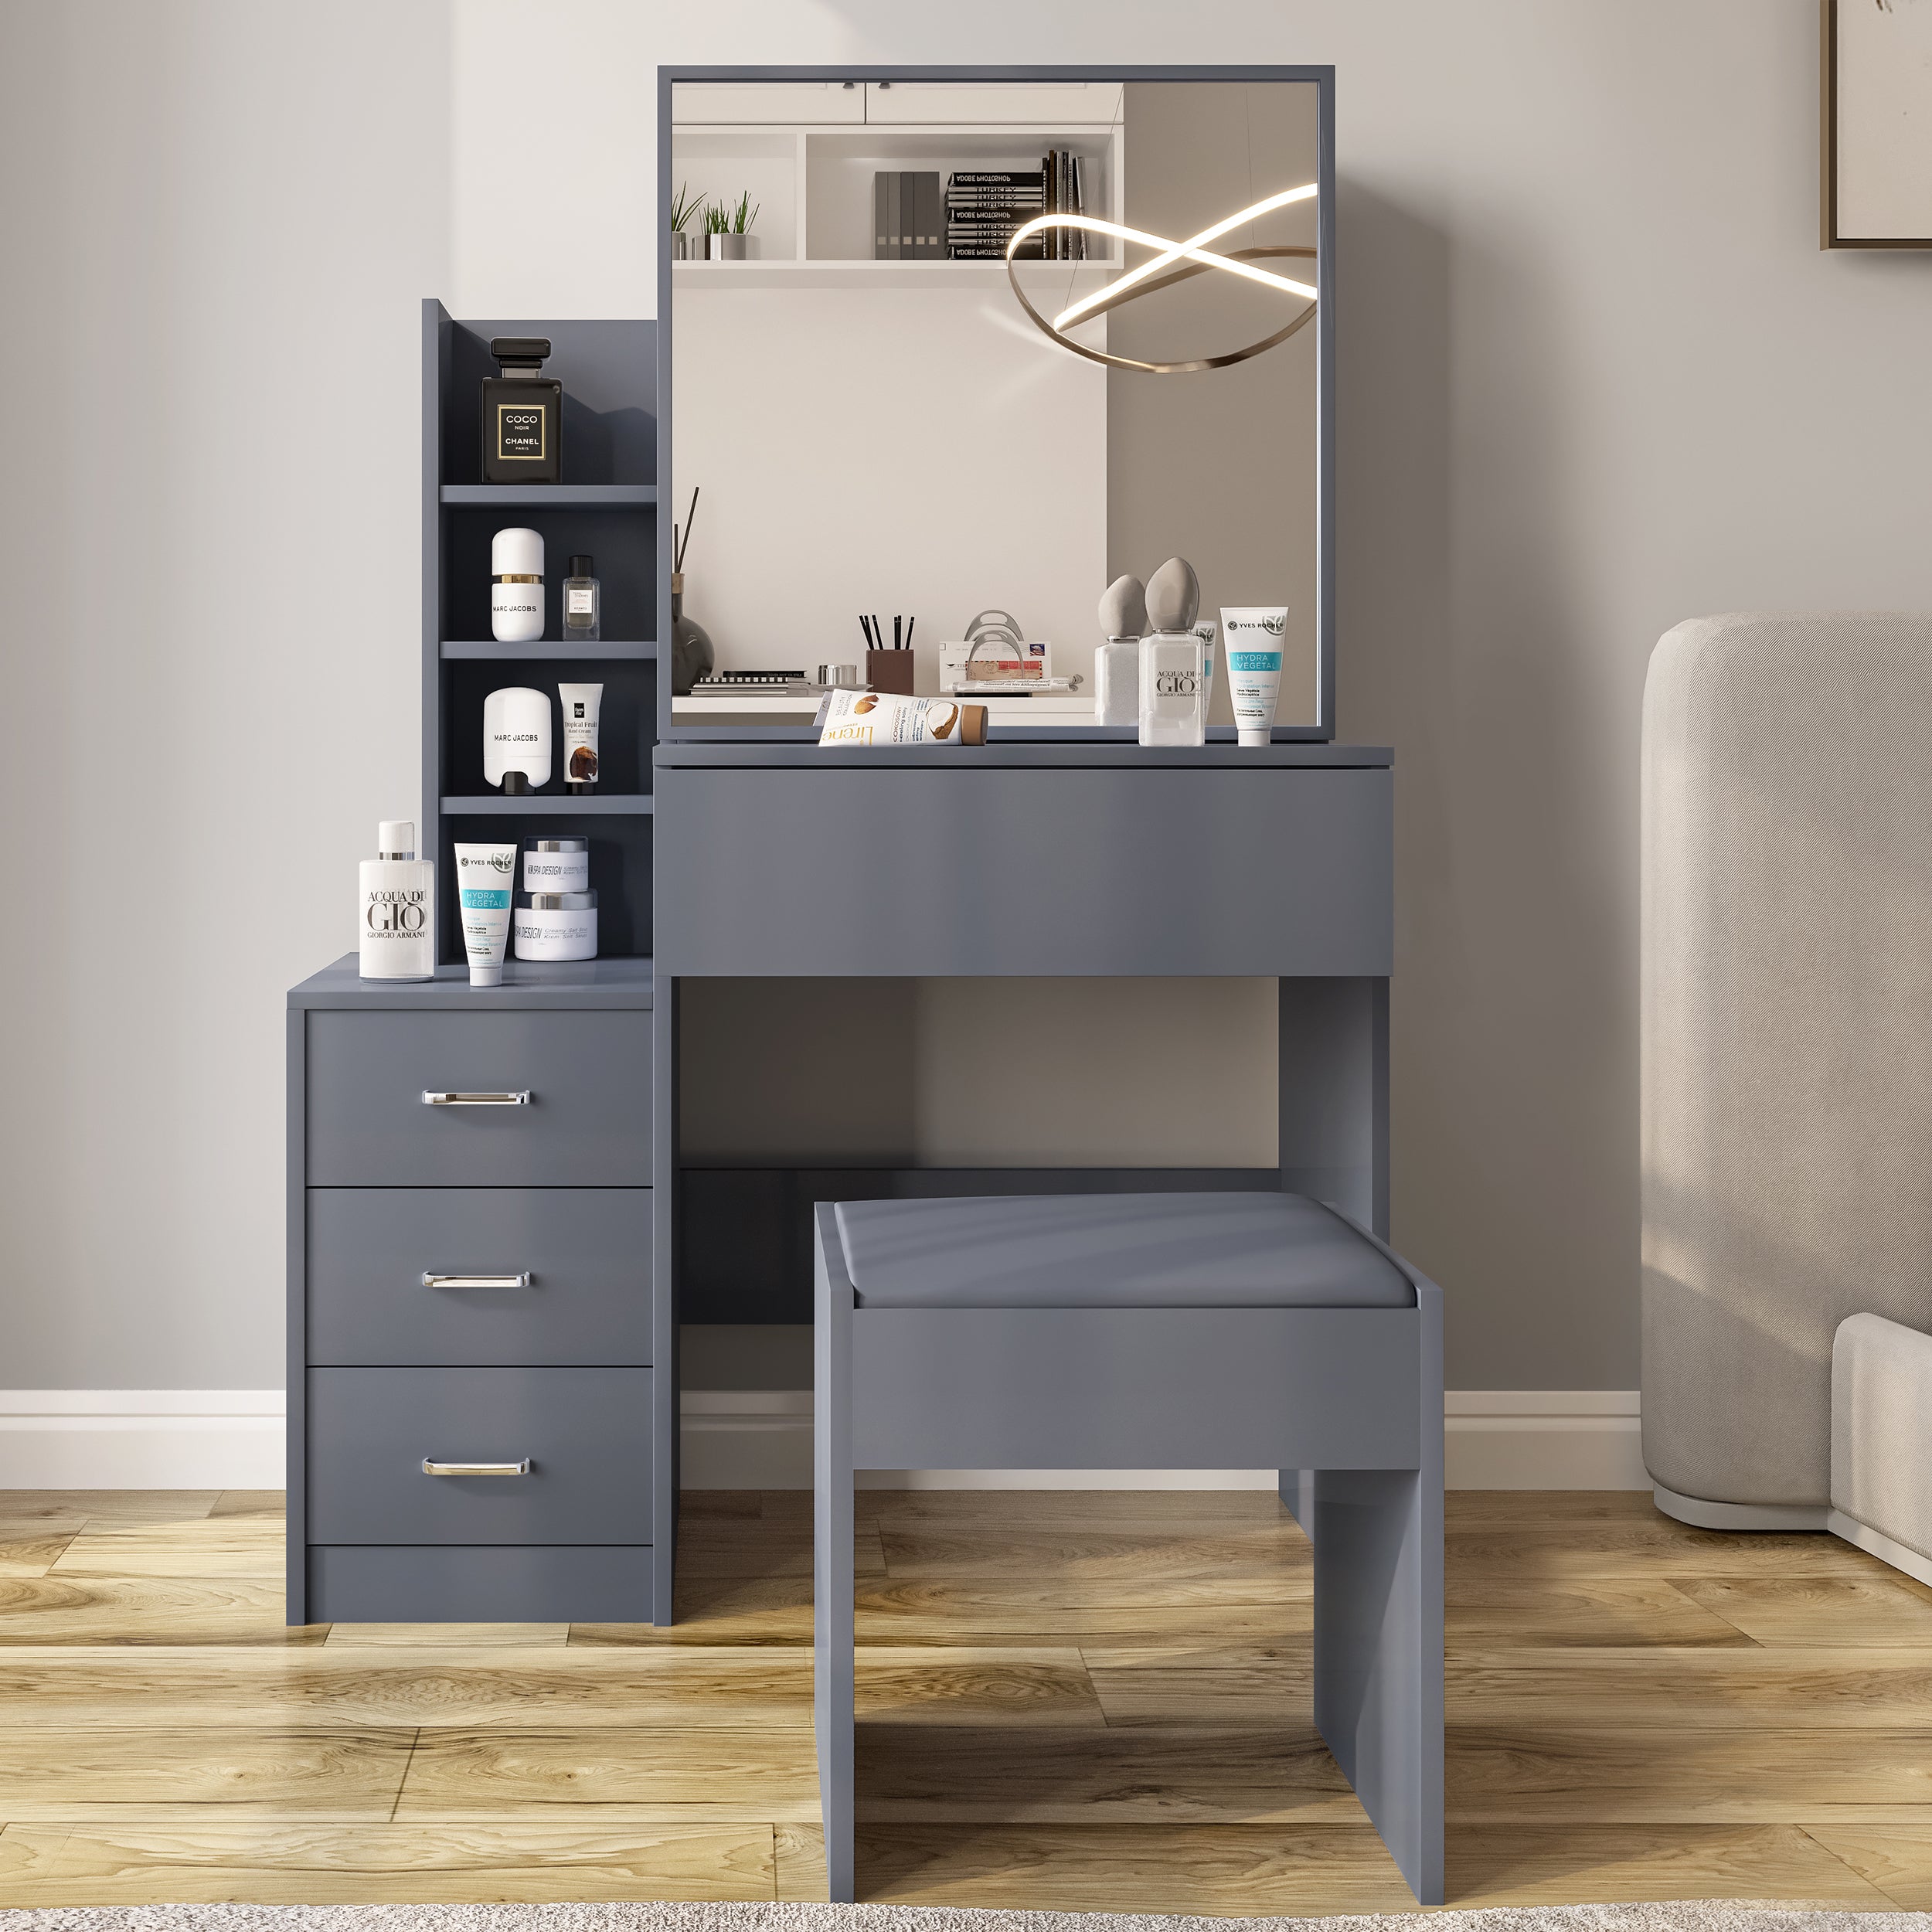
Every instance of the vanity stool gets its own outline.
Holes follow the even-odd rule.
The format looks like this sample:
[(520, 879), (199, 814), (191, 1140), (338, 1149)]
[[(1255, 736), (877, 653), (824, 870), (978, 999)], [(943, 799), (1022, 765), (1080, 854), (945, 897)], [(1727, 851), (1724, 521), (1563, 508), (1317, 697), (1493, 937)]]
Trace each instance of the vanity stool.
[(1342, 1214), (1302, 1196), (1261, 1192), (992, 1197), (820, 1203), (815, 1209), (815, 1716), (831, 1899), (854, 1899), (854, 1660), (853, 1488), (855, 1468), (1275, 1468), (1282, 1497), (1314, 1544), (1314, 1712), (1318, 1728), (1421, 1903), (1443, 1900), (1443, 1396), (1440, 1291)]

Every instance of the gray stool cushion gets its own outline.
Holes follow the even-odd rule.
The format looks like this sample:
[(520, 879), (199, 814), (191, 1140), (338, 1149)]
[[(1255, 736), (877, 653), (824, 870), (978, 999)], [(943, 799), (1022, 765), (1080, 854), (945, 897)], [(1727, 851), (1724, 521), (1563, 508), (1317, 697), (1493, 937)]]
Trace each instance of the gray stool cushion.
[(1404, 1273), (1337, 1214), (1302, 1196), (1260, 1192), (1005, 1196), (840, 1202), (835, 1211), (857, 1307), (992, 1308), (1413, 1308), (1416, 1292)]

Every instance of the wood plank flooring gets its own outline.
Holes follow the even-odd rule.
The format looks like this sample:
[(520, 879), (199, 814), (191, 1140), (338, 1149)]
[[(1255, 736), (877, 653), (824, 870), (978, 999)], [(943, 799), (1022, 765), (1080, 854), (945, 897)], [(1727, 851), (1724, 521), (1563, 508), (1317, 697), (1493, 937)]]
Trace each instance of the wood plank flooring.
[[(689, 1496), (679, 1626), (342, 1626), (288, 1631), (281, 1622), (281, 1498), (266, 1492), (0, 1492), (0, 1906), (149, 1902), (810, 1898), (824, 1893), (811, 1725), (810, 1497), (794, 1492)], [(1294, 1914), (1406, 1910), (1410, 1897), (1311, 1724), (1309, 1553), (1298, 1528), (1264, 1493), (870, 1492), (859, 1498), (860, 1886), (870, 1899), (994, 1907)], [(1855, 1907), (1932, 1909), (1932, 1592), (1828, 1537), (1730, 1537), (1670, 1522), (1641, 1495), (1458, 1492), (1448, 1499), (1449, 1896), (1456, 1905), (1711, 1896), (1809, 1899)]]

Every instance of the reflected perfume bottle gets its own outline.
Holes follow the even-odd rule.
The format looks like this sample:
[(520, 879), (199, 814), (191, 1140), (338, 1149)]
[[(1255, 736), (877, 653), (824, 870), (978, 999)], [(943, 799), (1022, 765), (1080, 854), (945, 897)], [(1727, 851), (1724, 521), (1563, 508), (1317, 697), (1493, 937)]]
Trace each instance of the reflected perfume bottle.
[(1145, 589), (1137, 578), (1123, 574), (1111, 583), (1100, 600), (1098, 614), (1104, 642), (1095, 649), (1095, 721), (1099, 725), (1119, 726), (1138, 724), (1140, 711), (1139, 665), (1141, 642), (1148, 627)]

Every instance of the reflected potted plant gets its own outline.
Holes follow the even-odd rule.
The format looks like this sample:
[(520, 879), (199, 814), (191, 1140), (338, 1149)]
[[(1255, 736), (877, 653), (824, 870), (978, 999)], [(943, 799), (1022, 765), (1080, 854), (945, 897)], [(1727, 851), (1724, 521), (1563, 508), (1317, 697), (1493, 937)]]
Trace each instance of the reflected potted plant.
[(672, 259), (675, 260), (689, 259), (702, 255), (702, 246), (694, 247), (699, 235), (686, 226), (699, 216), (703, 206), (702, 198), (692, 194), (686, 183), (681, 183), (670, 208)]
[(761, 206), (751, 204), (748, 191), (743, 192), (735, 204), (713, 202), (705, 209), (706, 254), (712, 260), (744, 260), (755, 258), (757, 238), (749, 233)]

